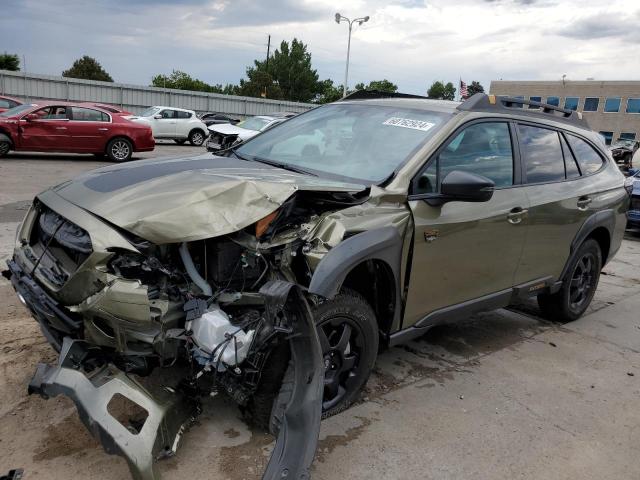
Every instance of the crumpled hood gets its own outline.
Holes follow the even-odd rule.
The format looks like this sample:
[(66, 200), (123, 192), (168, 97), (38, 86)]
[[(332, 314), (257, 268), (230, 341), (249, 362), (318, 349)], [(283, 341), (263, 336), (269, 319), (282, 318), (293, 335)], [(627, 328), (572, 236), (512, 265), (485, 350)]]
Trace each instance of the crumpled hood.
[(214, 237), (234, 232), (254, 223), (274, 211), (297, 190), (309, 190), (354, 192), (363, 190), (365, 186), (340, 182), (296, 173), (259, 163), (205, 154), (194, 158), (139, 161), (98, 169), (52, 188), (61, 197), (115, 225), (157, 244), (174, 243)]
[(208, 127), (210, 131), (218, 133), (225, 135), (238, 135), (240, 139), (245, 140), (252, 137), (256, 135), (261, 132), (253, 130), (246, 129), (232, 124), (215, 124)]

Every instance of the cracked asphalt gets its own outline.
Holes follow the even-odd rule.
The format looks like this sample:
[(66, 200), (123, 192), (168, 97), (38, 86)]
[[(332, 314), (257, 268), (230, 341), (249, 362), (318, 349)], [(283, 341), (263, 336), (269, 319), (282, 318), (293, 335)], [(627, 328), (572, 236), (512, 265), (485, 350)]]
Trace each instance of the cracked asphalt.
[[(480, 315), (463, 323), (434, 328), (420, 339), (382, 353), (361, 401), (351, 409), (323, 422), (313, 473), (313, 479), (543, 479), (640, 479), (637, 457), (640, 434), (640, 236), (628, 235), (616, 259), (606, 266), (592, 306), (585, 317), (568, 325), (556, 325), (540, 320), (535, 302)], [(25, 468), (25, 479), (129, 479), (125, 460), (105, 454), (80, 423), (72, 403), (64, 398), (46, 400), (26, 396), (26, 386), (38, 361), (53, 361), (56, 357), (4, 278), (0, 280), (0, 475), (15, 467)], [(235, 404), (221, 396), (206, 401), (204, 414), (186, 436), (178, 455), (159, 464), (164, 479), (197, 478), (238, 480), (259, 478), (273, 443), (271, 437), (246, 427)], [(10, 255), (15, 229), (31, 199), (39, 190), (89, 169), (106, 164), (88, 157), (13, 155), (0, 161), (0, 260)], [(203, 150), (168, 144), (157, 148), (155, 156), (175, 156), (198, 153)]]

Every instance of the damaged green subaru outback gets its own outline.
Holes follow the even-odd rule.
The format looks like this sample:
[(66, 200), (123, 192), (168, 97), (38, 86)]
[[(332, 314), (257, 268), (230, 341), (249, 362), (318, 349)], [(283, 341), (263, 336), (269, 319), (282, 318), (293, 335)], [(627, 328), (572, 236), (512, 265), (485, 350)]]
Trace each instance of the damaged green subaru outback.
[[(597, 134), (593, 133), (576, 112), (525, 100), (479, 94), (460, 104), (411, 96), (360, 92), (336, 103), (310, 110), (218, 155), (206, 154), (192, 158), (142, 161), (99, 169), (38, 194), (18, 231), (14, 255), (5, 274), (60, 356), (57, 365), (39, 364), (28, 391), (47, 397), (63, 394), (73, 398), (83, 421), (108, 452), (126, 457), (134, 478), (157, 479), (154, 460), (174, 453), (185, 430), (200, 411), (199, 397), (222, 392), (235, 400), (252, 421), (272, 431), (277, 443), (263, 478), (308, 478), (322, 417), (341, 412), (356, 400), (371, 372), (379, 350), (420, 336), (431, 327), (536, 296), (544, 316), (561, 322), (580, 318), (594, 296), (601, 270), (621, 246), (629, 200), (622, 176)], [(144, 420), (119, 421), (110, 412), (110, 403), (120, 396), (144, 410)], [(154, 392), (142, 380), (158, 370), (180, 372), (177, 379)]]

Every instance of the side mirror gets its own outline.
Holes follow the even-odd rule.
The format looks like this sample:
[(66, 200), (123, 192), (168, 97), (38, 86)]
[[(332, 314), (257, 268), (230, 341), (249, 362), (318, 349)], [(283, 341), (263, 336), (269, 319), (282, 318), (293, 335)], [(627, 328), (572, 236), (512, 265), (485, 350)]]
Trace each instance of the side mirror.
[(31, 113), (26, 115), (22, 118), (29, 122), (36, 120), (39, 118), (37, 114), (33, 113)]
[(441, 183), (440, 189), (441, 193), (436, 197), (427, 200), (430, 205), (441, 205), (450, 201), (477, 202), (485, 202), (491, 199), (495, 188), (495, 184), (492, 180), (480, 175), (463, 171), (455, 170), (447, 174)]
[(152, 118), (157, 119), (161, 119), (164, 117), (160, 114), (157, 114)]

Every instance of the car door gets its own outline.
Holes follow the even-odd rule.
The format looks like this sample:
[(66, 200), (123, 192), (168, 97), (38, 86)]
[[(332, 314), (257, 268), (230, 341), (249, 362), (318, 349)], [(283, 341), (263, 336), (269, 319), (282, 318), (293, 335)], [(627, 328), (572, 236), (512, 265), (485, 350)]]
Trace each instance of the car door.
[(176, 138), (176, 111), (172, 109), (164, 109), (154, 115), (153, 126), (153, 133), (156, 138)]
[[(512, 139), (513, 128), (508, 121), (484, 120), (468, 124), (460, 129), (439, 149), (413, 181), (409, 202), (414, 222), (413, 255), (410, 267), (410, 280), (403, 327), (410, 326), (434, 311), (501, 292), (509, 294), (525, 240), (527, 199), (519, 184), (519, 163)], [(495, 190), (490, 201), (479, 203), (452, 201), (439, 206), (428, 204), (428, 198), (438, 193), (443, 178), (452, 171), (466, 171), (489, 178), (495, 183)]]
[(63, 105), (58, 107), (54, 105), (41, 108), (23, 116), (20, 121), (19, 130), (19, 148), (23, 150), (46, 151), (69, 151), (71, 147), (68, 132), (68, 126), (69, 120), (68, 115), (69, 107)]
[(189, 112), (177, 110), (176, 113), (176, 137), (181, 138), (187, 138), (193, 126), (192, 123), (192, 114)]
[(70, 144), (73, 151), (78, 152), (98, 153), (105, 151), (107, 139), (109, 138), (111, 125), (111, 118), (107, 113), (97, 110), (84, 107), (73, 106), (71, 109), (71, 115), (68, 124), (68, 131), (70, 139)]
[[(523, 187), (529, 202), (529, 229), (521, 261), (516, 276), (516, 283), (523, 283), (544, 278), (557, 279), (562, 271), (569, 257), (571, 244), (580, 227), (593, 212), (592, 206), (597, 195), (598, 185), (591, 174), (603, 167), (604, 159), (586, 141), (576, 136), (541, 125), (520, 123), (517, 127), (520, 148), (523, 165)], [(576, 163), (576, 157), (583, 161)]]

